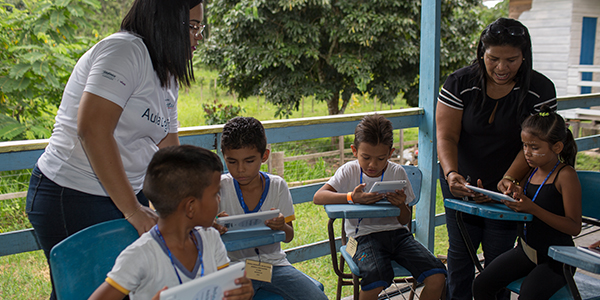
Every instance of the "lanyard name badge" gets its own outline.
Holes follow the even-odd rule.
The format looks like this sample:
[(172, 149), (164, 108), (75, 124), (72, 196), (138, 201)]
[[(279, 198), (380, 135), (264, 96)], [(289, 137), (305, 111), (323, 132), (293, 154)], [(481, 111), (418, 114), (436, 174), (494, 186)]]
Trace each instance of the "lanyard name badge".
[[(527, 244), (526, 239), (527, 241), (527, 225), (528, 224), (524, 223), (523, 236), (521, 239), (521, 243), (523, 250), (528, 258), (537, 265), (537, 250)], [(560, 162), (559, 160), (543, 181), (538, 188), (531, 201), (534, 203), (542, 187), (547, 181), (552, 173), (553, 173)], [(537, 167), (532, 173), (528, 179), (523, 192), (525, 194), (528, 186), (533, 176), (538, 169)]]
[(259, 212), (265, 200), (269, 190), (270, 184), (270, 179), (267, 174), (263, 172), (259, 172), (259, 176), (261, 176), (261, 181), (264, 177), (265, 185), (258, 204), (253, 210), (249, 210), (249, 209), (244, 200), (242, 192), (239, 184), (237, 180), (233, 179), (234, 185), (239, 202), (244, 211), (245, 214), (250, 213)]
[[(175, 265), (172, 254), (166, 243), (166, 242), (158, 228), (158, 225), (155, 225), (153, 229), (154, 229), (156, 233), (164, 245), (167, 250), (170, 260), (177, 276), (179, 283), (182, 284), (182, 281), (180, 276)], [(199, 238), (198, 243), (194, 238), (193, 234), (190, 230), (190, 234), (198, 252), (198, 261), (200, 261), (201, 271), (200, 277), (204, 277), (204, 267), (202, 257), (202, 241), (201, 237), (197, 237)]]
[[(348, 240), (346, 247), (346, 250), (348, 254), (353, 257), (356, 251), (358, 244), (358, 243), (355, 238), (349, 237)], [(359, 218), (358, 221), (357, 225), (355, 229), (355, 235), (357, 235), (359, 228), (361, 222), (363, 218)], [(363, 182), (363, 172), (361, 167), (360, 180), (360, 184), (364, 183)], [(383, 181), (385, 170), (383, 170), (381, 176), (380, 181)]]
[(260, 257), (260, 253), (258, 248), (254, 248), (255, 251), (258, 256), (258, 261), (249, 259), (246, 259), (246, 277), (253, 280), (256, 280), (270, 283), (272, 278), (273, 265), (269, 263), (261, 262)]

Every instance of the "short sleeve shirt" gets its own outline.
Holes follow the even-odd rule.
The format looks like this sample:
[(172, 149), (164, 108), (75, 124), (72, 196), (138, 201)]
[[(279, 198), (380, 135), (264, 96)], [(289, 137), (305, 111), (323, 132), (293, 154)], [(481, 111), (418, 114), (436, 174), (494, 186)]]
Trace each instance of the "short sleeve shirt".
[[(487, 96), (485, 101), (481, 100), (481, 90), (477, 82), (477, 76), (472, 66), (461, 69), (451, 74), (444, 84), (438, 98), (439, 102), (454, 109), (462, 110), (462, 123), (458, 146), (458, 172), (465, 177), (469, 176), (473, 181), (481, 179), (485, 188), (496, 191), (498, 182), (509, 167), (522, 147), (520, 134), (522, 121), (529, 115), (539, 112), (543, 104), (547, 105), (556, 111), (557, 104), (554, 84), (541, 73), (532, 70), (529, 91), (523, 102), (523, 109), (519, 114), (518, 109), (519, 86), (515, 86), (509, 94), (499, 99), (492, 99)], [(491, 114), (495, 111), (493, 122), (489, 122)]]
[[(173, 256), (173, 264), (170, 260), (166, 246), (158, 236), (154, 229), (145, 233), (119, 255), (112, 270), (108, 273), (106, 282), (125, 294), (129, 293), (130, 299), (150, 299), (165, 286), (172, 287), (179, 285), (179, 280), (175, 272), (175, 266), (183, 284), (184, 283), (200, 277), (202, 268), (199, 259), (191, 272), (182, 265), (177, 258)], [(213, 228), (196, 227), (195, 234), (197, 242), (201, 240), (202, 260), (205, 276), (229, 265), (229, 260), (226, 254), (226, 250), (218, 232)]]
[[(368, 191), (374, 183), (379, 181), (408, 180), (407, 174), (402, 166), (393, 162), (389, 161), (382, 178), (379, 176), (375, 178), (366, 175), (362, 173), (357, 159), (346, 163), (336, 170), (335, 175), (326, 183), (334, 188), (337, 192), (344, 193), (353, 191), (361, 182), (362, 175), (362, 182), (366, 184), (365, 190)], [(345, 230), (347, 235), (354, 238), (376, 232), (396, 230), (406, 226), (399, 223), (396, 217), (387, 217), (385, 218), (346, 219), (345, 226)], [(411, 202), (415, 197), (412, 187), (409, 183), (404, 190), (407, 197), (406, 202)]]
[[(291, 195), (288, 186), (284, 179), (278, 176), (261, 172), (265, 179), (265, 189), (268, 189), (266, 196), (262, 205), (258, 211), (267, 211), (272, 208), (279, 209), (281, 214), (283, 214), (286, 223), (295, 220), (294, 208)], [(254, 248), (228, 252), (229, 257), (233, 261), (238, 261), (248, 259), (259, 261), (259, 257), (255, 251), (258, 250), (260, 257), (260, 261), (266, 262), (278, 266), (282, 266), (291, 265), (287, 259), (285, 253), (281, 248), (280, 243), (273, 243), (275, 244), (266, 245)], [(245, 212), (241, 204), (237, 194), (233, 177), (228, 173), (221, 176), (221, 187), (220, 192), (221, 200), (219, 206), (219, 211), (224, 211), (231, 216), (245, 214)]]
[(127, 177), (136, 193), (141, 190), (147, 166), (154, 153), (158, 150), (157, 144), (169, 133), (177, 133), (177, 107), (178, 87), (176, 82), (171, 82), (170, 88), (163, 88), (154, 69), (147, 49), (141, 38), (131, 33), (118, 32), (102, 40), (84, 54), (77, 63), (66, 85), (57, 115), (53, 133), (44, 153), (38, 161), (38, 166), (45, 175), (59, 185), (94, 195), (107, 196), (106, 192), (93, 171), (77, 135), (77, 117), (80, 100), (85, 91), (112, 102), (122, 108), (122, 113), (115, 128), (114, 135)]

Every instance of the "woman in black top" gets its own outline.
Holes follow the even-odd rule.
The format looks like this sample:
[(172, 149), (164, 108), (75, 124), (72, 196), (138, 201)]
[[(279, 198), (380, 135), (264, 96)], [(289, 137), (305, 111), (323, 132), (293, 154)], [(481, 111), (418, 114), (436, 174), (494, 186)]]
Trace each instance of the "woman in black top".
[[(463, 185), (469, 181), (487, 189), (505, 191), (512, 188), (517, 178), (521, 178), (527, 171), (528, 167), (521, 150), (520, 124), (527, 116), (539, 111), (544, 104), (556, 110), (556, 97), (554, 85), (548, 78), (532, 69), (532, 57), (530, 36), (526, 27), (516, 20), (500, 18), (486, 27), (480, 37), (477, 49), (477, 57), (472, 64), (453, 73), (446, 81), (439, 95), (436, 112), (437, 132), (437, 143), (440, 165), (440, 181), (444, 198), (474, 197), (475, 201), (488, 201), (485, 197), (475, 194)], [(448, 261), (448, 299), (471, 299), (471, 286), (474, 275), (474, 268), (457, 226), (454, 209), (446, 209), (446, 220), (449, 238)], [(482, 244), (486, 265), (499, 255), (513, 247), (517, 232), (515, 222), (490, 220), (465, 214), (464, 221), (475, 248)]]

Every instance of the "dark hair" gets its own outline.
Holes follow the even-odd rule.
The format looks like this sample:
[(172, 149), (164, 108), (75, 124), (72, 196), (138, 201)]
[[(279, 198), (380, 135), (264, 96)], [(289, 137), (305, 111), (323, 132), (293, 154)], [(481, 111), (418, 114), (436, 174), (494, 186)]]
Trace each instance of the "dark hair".
[(221, 139), (221, 147), (222, 151), (230, 149), (240, 149), (244, 147), (255, 147), (261, 155), (265, 154), (267, 142), (264, 128), (260, 121), (252, 117), (236, 117), (229, 120), (224, 126)]
[(362, 142), (376, 146), (379, 144), (383, 144), (389, 146), (391, 150), (393, 143), (393, 126), (391, 122), (383, 116), (378, 114), (368, 115), (363, 118), (356, 127), (355, 132), (354, 145), (357, 149)]
[(191, 196), (201, 200), (205, 189), (211, 184), (211, 176), (216, 172), (223, 172), (223, 166), (218, 155), (206, 149), (200, 147), (189, 145), (181, 145), (179, 146), (172, 146), (163, 148), (156, 152), (148, 166), (144, 183), (143, 192), (147, 198), (151, 201), (161, 218), (163, 218), (175, 212), (178, 206), (182, 200)]
[(562, 142), (564, 145), (563, 149), (559, 155), (560, 160), (569, 165), (574, 167), (577, 151), (577, 146), (572, 133), (569, 129), (562, 116), (551, 110), (550, 106), (544, 105), (537, 114), (532, 115), (526, 118), (522, 125), (522, 131), (529, 133), (542, 140), (550, 144), (551, 146), (558, 142)]
[(478, 76), (477, 80), (482, 92), (482, 104), (486, 98), (486, 69), (483, 57), (485, 52), (489, 47), (496, 46), (503, 46), (508, 45), (520, 49), (523, 56), (523, 61), (516, 75), (515, 80), (519, 88), (518, 107), (519, 113), (522, 109), (523, 101), (529, 91), (530, 81), (532, 69), (532, 60), (531, 39), (527, 28), (520, 22), (514, 19), (504, 18), (500, 18), (487, 26), (482, 32), (480, 36), (477, 48), (477, 56), (472, 65), (478, 72)]
[(155, 71), (163, 87), (171, 87), (171, 78), (175, 78), (181, 85), (188, 86), (194, 79), (193, 68), (191, 59), (192, 53), (190, 42), (189, 15), (190, 9), (200, 4), (203, 0), (173, 0), (169, 1), (159, 0), (135, 0), (121, 24), (121, 30), (133, 33), (141, 37), (149, 53)]

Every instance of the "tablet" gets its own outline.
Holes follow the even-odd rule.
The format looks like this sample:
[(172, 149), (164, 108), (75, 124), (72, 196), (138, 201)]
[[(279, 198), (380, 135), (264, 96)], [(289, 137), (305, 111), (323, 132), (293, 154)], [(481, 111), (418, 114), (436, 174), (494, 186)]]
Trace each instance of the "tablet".
[(230, 231), (252, 228), (259, 227), (266, 227), (263, 223), (267, 220), (275, 218), (279, 215), (280, 209), (276, 209), (274, 210), (264, 211), (253, 213), (244, 214), (224, 217), (220, 217), (216, 220), (217, 224), (224, 226)]
[(494, 200), (498, 201), (505, 200), (512, 202), (516, 202), (516, 200), (507, 195), (489, 190), (470, 185), (464, 185), (469, 189), (470, 189), (475, 192), (483, 194), (489, 197)]
[(589, 254), (593, 255), (598, 258), (600, 258), (600, 249), (598, 247), (594, 249), (591, 249), (587, 247), (579, 246), (577, 248)]
[(222, 299), (225, 291), (231, 290), (242, 286), (235, 284), (235, 278), (236, 279), (244, 276), (245, 262), (237, 263), (215, 272), (168, 289), (160, 293), (160, 300), (203, 300)]
[(395, 192), (395, 190), (401, 190), (405, 188), (407, 184), (407, 180), (398, 180), (394, 181), (385, 181), (377, 182), (373, 185), (369, 191), (369, 193), (375, 192), (380, 193)]

